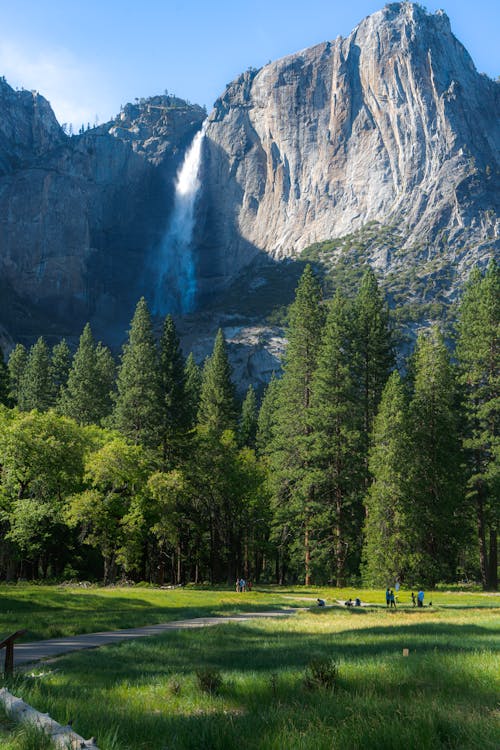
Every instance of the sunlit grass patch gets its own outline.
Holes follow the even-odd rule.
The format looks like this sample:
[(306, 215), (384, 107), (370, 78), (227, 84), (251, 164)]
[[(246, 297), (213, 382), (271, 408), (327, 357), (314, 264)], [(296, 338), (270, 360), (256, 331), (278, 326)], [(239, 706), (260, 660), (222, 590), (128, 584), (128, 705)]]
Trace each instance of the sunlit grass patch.
[[(210, 748), (249, 750), (296, 748), (381, 748), (443, 748), (496, 750), (500, 741), (500, 727), (497, 710), (500, 681), (498, 608), (480, 606), (484, 600), (479, 594), (465, 600), (454, 594), (444, 595), (434, 607), (416, 611), (409, 606), (390, 613), (381, 603), (383, 592), (369, 592), (381, 606), (356, 612), (342, 607), (314, 608), (314, 595), (320, 590), (288, 589), (285, 596), (297, 597), (297, 606), (304, 607), (304, 596), (312, 597), (312, 609), (301, 609), (293, 618), (249, 621), (196, 630), (171, 631), (163, 635), (62, 657), (40, 678), (19, 678), (15, 687), (24, 699), (64, 723), (73, 718), (75, 729), (83, 736), (97, 735), (100, 750), (138, 750)], [(314, 660), (337, 664), (334, 690), (307, 686), (308, 665)], [(199, 670), (217, 671), (222, 680), (218, 691), (204, 692), (196, 676)], [(269, 608), (286, 599), (272, 591), (251, 594), (260, 606), (267, 599)], [(346, 598), (344, 592), (322, 589), (326, 601)], [(226, 591), (218, 601), (229, 600), (232, 607), (235, 595)]]

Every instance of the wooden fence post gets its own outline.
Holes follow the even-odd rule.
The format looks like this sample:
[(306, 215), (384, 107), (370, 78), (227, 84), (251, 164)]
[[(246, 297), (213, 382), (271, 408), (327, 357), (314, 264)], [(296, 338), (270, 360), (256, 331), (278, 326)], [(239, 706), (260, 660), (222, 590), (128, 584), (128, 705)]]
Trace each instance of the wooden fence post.
[(4, 672), (5, 676), (12, 676), (14, 669), (14, 641), (24, 635), (28, 631), (24, 630), (19, 630), (9, 636), (0, 643), (0, 650), (4, 647), (6, 651), (5, 656)]

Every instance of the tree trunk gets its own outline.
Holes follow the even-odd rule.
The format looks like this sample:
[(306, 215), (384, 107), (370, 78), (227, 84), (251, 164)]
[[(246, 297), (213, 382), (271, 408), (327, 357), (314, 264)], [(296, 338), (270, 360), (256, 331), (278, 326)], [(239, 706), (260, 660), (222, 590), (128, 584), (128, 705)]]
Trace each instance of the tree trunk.
[(248, 535), (249, 534), (245, 533), (244, 542), (244, 566), (243, 564), (244, 572), (244, 576), (247, 581), (249, 578), (249, 554)]
[(497, 533), (496, 529), (490, 528), (489, 537), (489, 551), (488, 584), (488, 589), (496, 591), (498, 588), (498, 546)]
[(306, 523), (304, 537), (305, 566), (305, 586), (311, 586), (310, 562), (311, 558), (310, 551), (309, 523), (307, 518)]
[(486, 534), (482, 490), (482, 486), (477, 486), (477, 520), (478, 530), (479, 552), (480, 567), (482, 583), (484, 589), (488, 589), (488, 573), (489, 569), (488, 558), (488, 553), (486, 545)]
[(181, 545), (180, 540), (177, 545), (177, 584), (181, 584), (182, 582), (182, 564), (181, 549)]
[(342, 497), (339, 490), (338, 492), (337, 490), (335, 503), (336, 515), (336, 523), (333, 531), (334, 537), (335, 556), (336, 566), (336, 587), (343, 587), (345, 582), (344, 580), (345, 552), (342, 537)]

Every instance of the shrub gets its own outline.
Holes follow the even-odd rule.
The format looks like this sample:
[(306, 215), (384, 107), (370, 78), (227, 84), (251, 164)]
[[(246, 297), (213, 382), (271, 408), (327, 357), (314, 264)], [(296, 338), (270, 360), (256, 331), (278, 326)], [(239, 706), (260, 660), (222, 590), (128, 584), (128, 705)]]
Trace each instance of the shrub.
[(205, 668), (197, 671), (196, 674), (199, 688), (204, 692), (212, 694), (218, 694), (222, 686), (223, 682), (222, 676), (219, 670), (212, 668)]
[(304, 680), (305, 687), (309, 689), (317, 689), (322, 688), (334, 690), (338, 683), (338, 663), (332, 658), (315, 658), (310, 661), (306, 669)]
[(169, 684), (169, 689), (171, 694), (174, 695), (180, 695), (182, 687), (180, 682), (176, 679), (172, 679)]

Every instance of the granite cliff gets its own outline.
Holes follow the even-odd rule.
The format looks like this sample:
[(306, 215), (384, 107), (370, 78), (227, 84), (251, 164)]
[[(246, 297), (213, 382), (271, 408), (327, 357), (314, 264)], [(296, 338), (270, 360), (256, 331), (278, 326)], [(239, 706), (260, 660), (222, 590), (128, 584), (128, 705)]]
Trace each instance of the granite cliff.
[(186, 148), (205, 117), (204, 109), (173, 97), (158, 96), (125, 106), (115, 120), (70, 138), (61, 129), (47, 101), (36, 92), (15, 91), (2, 79), (0, 85), (0, 322), (17, 337), (45, 334), (75, 334), (89, 317), (100, 335), (121, 340), (137, 298), (148, 286), (144, 264), (146, 252), (161, 240), (172, 204), (174, 177)]
[[(241, 75), (227, 87), (209, 116), (202, 148), (193, 243), (200, 313), (180, 321), (187, 347), (207, 354), (217, 325), (223, 325), (241, 356), (237, 366), (251, 380), (275, 367), (282, 344), (277, 330), (261, 326), (266, 317), (279, 323), (279, 308), (289, 302), (303, 257), (322, 265), (333, 286), (339, 276), (355, 284), (351, 271), (368, 262), (377, 269), (394, 306), (452, 300), (472, 265), (500, 252), (500, 84), (477, 72), (467, 51), (453, 35), (448, 18), (441, 10), (432, 15), (413, 3), (393, 3), (362, 21), (347, 38), (336, 38)], [(70, 138), (62, 131), (47, 101), (36, 92), (14, 91), (0, 79), (0, 340), (8, 335), (27, 342), (40, 334), (77, 335), (88, 318), (97, 334), (109, 343), (120, 343), (137, 299), (142, 293), (152, 302), (154, 283), (148, 261), (167, 230), (173, 206), (175, 176), (186, 150), (207, 114), (201, 107), (164, 95), (127, 104), (113, 121)], [(423, 313), (421, 308), (404, 313), (403, 322), (419, 322)]]
[[(500, 188), (500, 85), (477, 72), (468, 53), (451, 32), (449, 19), (441, 10), (432, 15), (413, 3), (390, 4), (362, 21), (347, 38), (337, 38), (269, 64), (258, 71), (249, 70), (228, 86), (209, 117), (203, 168), (203, 193), (199, 225), (200, 267), (208, 290), (227, 285), (260, 250), (277, 259), (294, 256), (311, 244), (348, 235), (373, 222), (398, 226), (405, 238), (398, 248), (400, 261), (412, 264), (438, 252), (450, 264), (460, 263), (465, 268), (498, 249)], [(370, 258), (384, 274), (394, 270), (394, 258), (386, 251)]]

